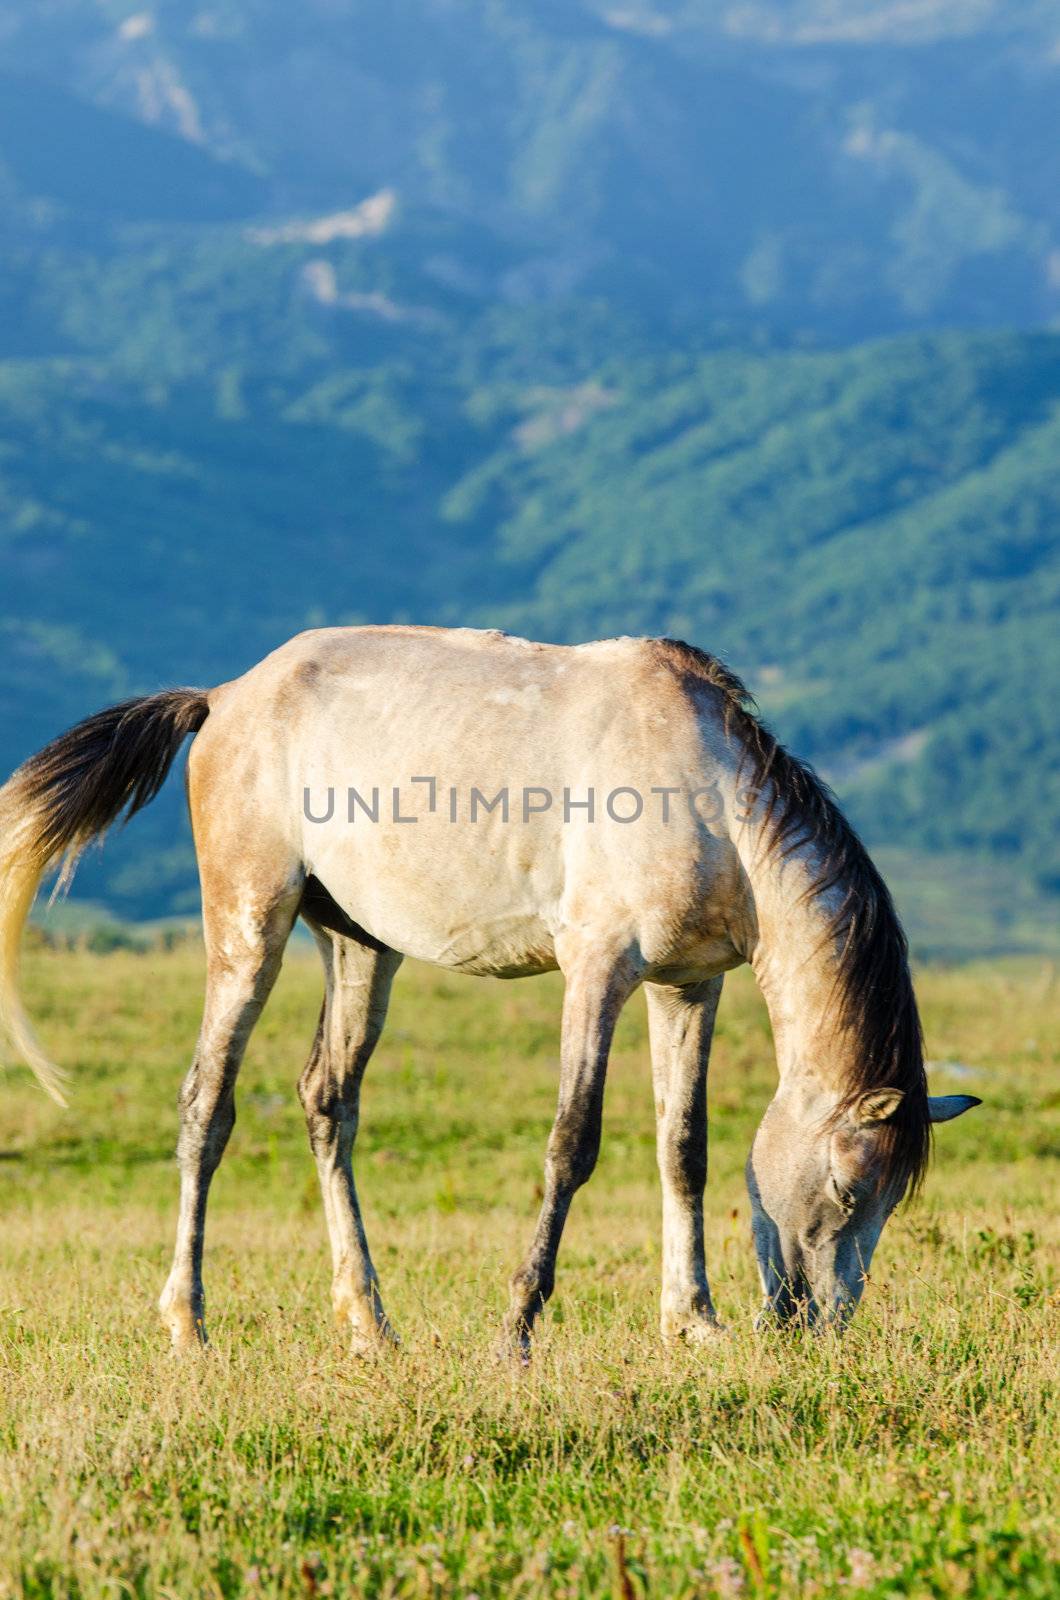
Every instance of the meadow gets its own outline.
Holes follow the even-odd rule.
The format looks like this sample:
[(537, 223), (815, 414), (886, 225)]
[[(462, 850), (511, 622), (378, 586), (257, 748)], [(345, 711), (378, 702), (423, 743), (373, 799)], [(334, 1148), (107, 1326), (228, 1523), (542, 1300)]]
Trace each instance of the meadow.
[(753, 1334), (757, 1293), (741, 1167), (774, 1078), (768, 1021), (747, 972), (727, 980), (712, 1070), (708, 1248), (715, 1298), (732, 1338), (710, 1350), (661, 1347), (657, 1335), (659, 1212), (643, 998), (629, 1004), (613, 1054), (600, 1167), (576, 1202), (532, 1368), (521, 1374), (491, 1358), (507, 1282), (531, 1231), (556, 1086), (559, 984), (553, 977), (501, 985), (407, 966), (398, 977), (387, 1031), (367, 1076), (357, 1170), (371, 1244), (404, 1349), (385, 1363), (353, 1362), (331, 1323), (325, 1228), (294, 1087), (315, 1026), (321, 984), (313, 951), (293, 949), (242, 1070), (237, 1131), (214, 1185), (205, 1272), (213, 1350), (191, 1361), (170, 1356), (155, 1311), (176, 1219), (175, 1099), (197, 1028), (203, 958), (198, 944), (105, 955), (35, 945), (26, 956), (27, 997), (47, 1044), (73, 1072), (71, 1110), (56, 1109), (21, 1070), (4, 1075), (0, 1097), (0, 1597), (193, 1596), (676, 1596), (1049, 1596), (1060, 1594), (1056, 1391), (1059, 976), (1038, 961), (919, 973), (933, 1088), (981, 1094), (983, 1108), (942, 1130), (923, 1196), (888, 1225), (858, 1317), (845, 1339)]

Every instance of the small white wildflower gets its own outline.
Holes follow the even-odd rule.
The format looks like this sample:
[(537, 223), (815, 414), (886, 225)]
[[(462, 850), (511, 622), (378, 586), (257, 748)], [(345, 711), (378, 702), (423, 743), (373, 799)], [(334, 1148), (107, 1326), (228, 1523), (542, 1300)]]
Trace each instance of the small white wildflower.
[(875, 1560), (871, 1553), (859, 1548), (853, 1548), (848, 1553), (849, 1583), (852, 1588), (869, 1588), (875, 1580)]
[(715, 1560), (712, 1566), (711, 1575), (717, 1594), (724, 1600), (734, 1600), (743, 1593), (745, 1582), (743, 1570), (734, 1558), (726, 1554)]

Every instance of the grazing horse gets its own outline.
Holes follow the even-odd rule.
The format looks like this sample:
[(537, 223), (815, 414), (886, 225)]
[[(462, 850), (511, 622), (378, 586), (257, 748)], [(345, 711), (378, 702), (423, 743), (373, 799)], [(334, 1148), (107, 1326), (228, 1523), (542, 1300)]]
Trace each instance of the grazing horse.
[(207, 967), (204, 1017), (193, 1061), (180, 1094), (180, 1203), (175, 1258), (159, 1304), (177, 1347), (205, 1341), (202, 1259), (208, 1188), (235, 1122), (234, 1086), (248, 1037), (272, 989), (296, 916), (309, 923), (323, 958), (326, 992), (314, 1046), (299, 1083), (331, 1241), (334, 1310), (360, 1352), (393, 1340), (362, 1223), (352, 1165), (362, 1077), (384, 1022), (391, 983), (404, 954), (464, 973), (514, 977), (560, 968), (565, 980), (558, 1108), (547, 1146), (543, 1203), (529, 1252), (511, 1280), (504, 1346), (526, 1356), (535, 1319), (552, 1293), (560, 1239), (572, 1199), (596, 1164), (609, 1045), (621, 1006), (642, 983), (647, 991), (663, 1212), (661, 1323), (664, 1336), (708, 1341), (719, 1331), (704, 1261), (703, 1196), (707, 1167), (706, 1077), (713, 1025), (725, 971), (750, 962), (767, 1002), (780, 1080), (756, 1136), (746, 1171), (767, 1317), (840, 1321), (856, 1306), (880, 1231), (897, 1202), (923, 1177), (932, 1126), (979, 1103), (970, 1096), (929, 1097), (905, 939), (886, 886), (826, 787), (762, 725), (741, 682), (718, 660), (676, 640), (623, 638), (573, 647), (537, 644), (492, 631), (368, 626), (302, 633), (240, 678), (208, 691), (179, 689), (125, 702), (84, 721), (28, 760), (0, 791), (0, 1018), (21, 1055), (61, 1103), (61, 1078), (37, 1045), (17, 995), (19, 935), (43, 872), (63, 860), (62, 883), (87, 842), (156, 795), (186, 735), (194, 733), (186, 781), (200, 872)]

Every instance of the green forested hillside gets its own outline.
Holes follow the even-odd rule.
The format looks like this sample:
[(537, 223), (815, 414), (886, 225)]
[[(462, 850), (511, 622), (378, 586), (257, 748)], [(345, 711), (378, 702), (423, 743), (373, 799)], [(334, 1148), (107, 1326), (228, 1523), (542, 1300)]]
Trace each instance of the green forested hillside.
[[(848, 338), (937, 323), (1034, 325), (1060, 312), (1060, 159), (1055, 7), (1046, 0), (843, 0), (634, 0), (299, 0), (213, 0), (206, 6), (163, 0), (7, 0), (0, 18), (0, 60), (19, 88), (23, 135), (10, 154), (0, 105), (0, 197), (6, 172), (21, 202), (38, 199), (33, 225), (55, 225), (54, 211), (156, 220), (339, 209), (384, 186), (410, 206), (459, 218), (505, 241), (503, 256), (467, 238), (432, 264), (450, 282), (454, 271), (510, 301), (594, 293), (687, 327), (704, 319)], [(156, 182), (142, 185), (134, 138), (138, 125), (170, 137), (171, 158), (155, 147)], [(88, 102), (114, 119), (94, 162), (87, 153), (76, 105)], [(45, 91), (52, 99), (45, 139), (25, 137), (26, 120)], [(126, 193), (113, 180), (115, 154), (133, 179)]]
[[(1060, 335), (1042, 330), (1060, 309), (1056, 20), (1049, 5), (879, 5), (770, 0), (754, 6), (419, 0), (222, 1), (200, 10), (169, 0), (16, 0), (0, 14), (0, 761), (5, 771), (66, 723), (117, 696), (179, 681), (219, 682), (307, 624), (392, 618), (497, 624), (563, 641), (622, 631), (671, 631), (729, 657), (785, 737), (821, 767), (889, 863), (928, 949), (955, 949), (973, 925), (977, 950), (1054, 943), (1060, 895), (1060, 721), (1054, 704), (1060, 653)], [(137, 918), (193, 908), (197, 893), (176, 785), (78, 878), (78, 891)]]
[(834, 355), (707, 356), (671, 381), (635, 380), (575, 436), (528, 455), (509, 447), (450, 496), (447, 514), (498, 525), (501, 552), (527, 586), (527, 597), (504, 613), (514, 625), (534, 632), (561, 616), (571, 631), (609, 632), (627, 624), (708, 638), (748, 672), (762, 700), (792, 741), (827, 769), (873, 828), (935, 848), (986, 847), (1000, 856), (1020, 856), (1042, 883), (1060, 889), (1060, 860), (1053, 823), (1060, 801), (1054, 692), (1060, 677), (1060, 408), (1060, 340), (995, 338), (898, 341)]
[[(360, 302), (323, 304), (303, 287), (307, 265), (326, 263), (341, 294), (415, 297), (417, 250), (257, 245), (222, 230), (180, 253), (172, 243), (129, 260), (35, 257), (22, 346), (42, 337), (49, 303), (64, 308), (52, 331), (66, 353), (10, 355), (0, 366), (0, 697), (5, 768), (72, 718), (117, 695), (176, 681), (216, 682), (243, 669), (290, 633), (310, 624), (389, 618), (492, 623), (564, 641), (622, 631), (674, 631), (725, 655), (749, 680), (780, 732), (828, 773), (874, 843), (896, 850), (909, 878), (928, 853), (992, 870), (999, 909), (1060, 890), (1060, 860), (1052, 821), (1060, 803), (1060, 734), (1053, 696), (1060, 665), (1060, 336), (992, 334), (905, 337), (834, 351), (681, 348), (593, 303), (504, 310), (465, 296), (434, 297), (430, 319), (388, 319)], [(175, 793), (79, 880), (124, 914), (158, 914), (195, 903), (188, 848), (174, 829), (180, 801)]]

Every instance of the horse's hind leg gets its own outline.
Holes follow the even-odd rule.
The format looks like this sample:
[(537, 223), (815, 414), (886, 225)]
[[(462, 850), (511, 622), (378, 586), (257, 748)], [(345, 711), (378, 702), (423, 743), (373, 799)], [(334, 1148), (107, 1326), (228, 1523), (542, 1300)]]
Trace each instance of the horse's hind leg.
[(361, 1216), (352, 1168), (352, 1155), (358, 1124), (362, 1076), (384, 1024), (392, 980), (403, 958), (394, 951), (371, 949), (355, 940), (310, 922), (325, 964), (326, 994), (315, 1045), (298, 1087), (318, 1170), (333, 1259), (333, 1304), (337, 1322), (349, 1328), (354, 1353), (367, 1355), (395, 1339), (383, 1307)]
[(235, 1123), (234, 1087), (247, 1040), (273, 986), (298, 907), (303, 875), (295, 863), (274, 862), (268, 870), (247, 858), (218, 867), (205, 861), (200, 843), (207, 970), (204, 1015), (195, 1054), (179, 1096), (181, 1122), (178, 1148), (181, 1188), (176, 1244), (172, 1268), (159, 1303), (177, 1349), (206, 1342), (202, 1261), (208, 1190)]

